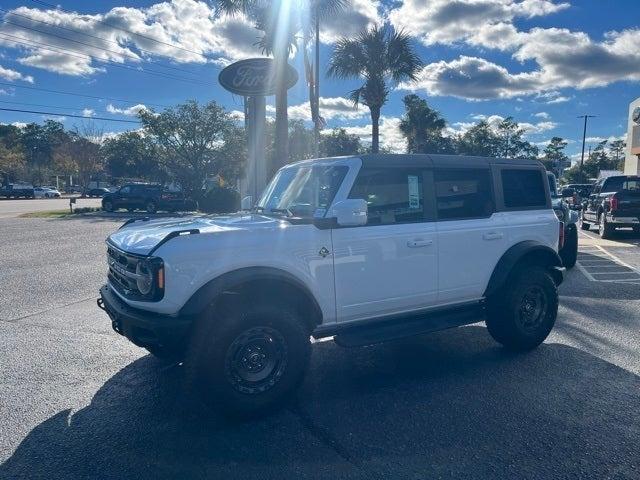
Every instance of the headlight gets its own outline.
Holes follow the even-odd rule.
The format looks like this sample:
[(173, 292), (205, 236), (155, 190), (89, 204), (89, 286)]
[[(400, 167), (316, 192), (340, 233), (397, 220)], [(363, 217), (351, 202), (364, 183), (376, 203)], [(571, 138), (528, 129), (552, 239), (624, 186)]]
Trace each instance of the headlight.
[(560, 209), (554, 209), (554, 211), (559, 221), (564, 222), (565, 218), (565, 215), (564, 210)]
[(136, 284), (139, 291), (142, 295), (147, 295), (151, 292), (153, 285), (153, 275), (152, 271), (144, 261), (140, 261), (137, 265), (136, 270)]

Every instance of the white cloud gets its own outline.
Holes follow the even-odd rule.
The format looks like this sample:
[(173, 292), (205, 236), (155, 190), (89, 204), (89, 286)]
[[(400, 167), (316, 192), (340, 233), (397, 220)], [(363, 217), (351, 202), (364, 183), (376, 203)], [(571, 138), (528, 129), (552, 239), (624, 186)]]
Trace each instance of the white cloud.
[[(381, 146), (385, 147), (396, 153), (401, 153), (406, 151), (406, 141), (399, 129), (400, 122), (400, 118), (394, 117), (386, 117), (382, 116), (380, 126), (380, 142)], [(371, 124), (359, 126), (344, 127), (347, 133), (360, 137), (361, 141), (366, 144), (371, 144)]]
[[(7, 23), (0, 24), (0, 33), (13, 36), (0, 39), (0, 44), (21, 50), (19, 61), (24, 64), (63, 74), (74, 75), (89, 75), (105, 70), (105, 65), (93, 59), (111, 62), (141, 64), (151, 56), (165, 57), (179, 63), (203, 63), (209, 61), (224, 64), (236, 59), (260, 55), (259, 47), (255, 45), (260, 33), (241, 15), (232, 17), (220, 16), (216, 17), (212, 8), (207, 2), (194, 0), (169, 0), (144, 8), (115, 7), (103, 14), (82, 14), (57, 10), (42, 10), (35, 8), (19, 7), (6, 14), (5, 19), (43, 32), (28, 31)], [(62, 34), (55, 26), (37, 22), (38, 20), (68, 29)], [(138, 34), (134, 35), (109, 25), (114, 25)], [(48, 32), (68, 38), (77, 42), (46, 34)], [(24, 45), (28, 42), (41, 42), (50, 46), (34, 44)], [(94, 36), (90, 38), (74, 31), (82, 32)], [(139, 35), (156, 39), (163, 43), (155, 42)], [(87, 46), (75, 42), (91, 43), (94, 47)]]
[(30, 83), (34, 83), (33, 77), (29, 75), (25, 75), (15, 70), (10, 69), (4, 67), (0, 65), (0, 78), (10, 81), (14, 81), (18, 80), (23, 81)]
[(136, 116), (142, 111), (149, 110), (146, 106), (142, 104), (138, 104), (127, 108), (122, 108), (116, 107), (111, 104), (107, 104), (106, 110), (108, 113), (125, 115), (130, 116)]
[[(558, 124), (551, 121), (542, 121), (537, 123), (521, 122), (517, 122), (519, 128), (525, 131), (524, 132), (525, 136), (540, 134), (557, 128)], [(456, 122), (449, 126), (445, 131), (448, 136), (452, 136), (458, 134), (463, 134), (477, 123), (475, 122)], [(471, 116), (472, 119), (478, 121), (486, 121), (493, 130), (497, 129), (498, 124), (506, 118), (500, 115), (492, 115), (488, 116), (480, 114), (476, 114)]]
[(396, 27), (405, 29), (417, 37), (427, 46), (435, 43), (450, 44), (461, 41), (468, 41), (479, 35), (486, 37), (483, 44), (490, 43), (494, 49), (506, 41), (515, 31), (511, 24), (516, 19), (548, 15), (570, 7), (567, 3), (557, 3), (552, 0), (432, 0), (428, 2), (421, 0), (405, 0), (400, 7), (392, 10), (389, 15), (390, 20)]
[(546, 112), (539, 112), (532, 115), (535, 117), (547, 120), (551, 118), (549, 114)]
[(352, 0), (347, 3), (345, 11), (336, 14), (324, 20), (321, 29), (321, 41), (324, 43), (332, 43), (341, 37), (352, 37), (356, 35), (361, 31), (374, 25), (383, 23), (378, 13), (380, 6), (378, 0)]
[(87, 117), (91, 117), (95, 115), (95, 110), (90, 108), (86, 108), (82, 110), (82, 115)]
[[(351, 120), (361, 118), (369, 115), (369, 110), (365, 107), (361, 106), (357, 109), (353, 106), (353, 102), (343, 97), (320, 97), (320, 115), (327, 121), (336, 119), (339, 120)], [(288, 106), (288, 112), (290, 119), (309, 121), (311, 120), (311, 113), (308, 101), (297, 105)], [(266, 105), (267, 113), (271, 114), (275, 114), (275, 107), (271, 105)]]

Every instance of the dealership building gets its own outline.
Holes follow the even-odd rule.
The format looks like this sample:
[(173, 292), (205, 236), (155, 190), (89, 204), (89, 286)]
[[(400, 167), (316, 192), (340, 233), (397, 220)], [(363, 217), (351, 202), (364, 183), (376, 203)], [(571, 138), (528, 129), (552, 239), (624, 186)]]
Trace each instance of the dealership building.
[(624, 173), (634, 175), (640, 175), (640, 97), (630, 104), (629, 111), (627, 137), (627, 149), (626, 153)]

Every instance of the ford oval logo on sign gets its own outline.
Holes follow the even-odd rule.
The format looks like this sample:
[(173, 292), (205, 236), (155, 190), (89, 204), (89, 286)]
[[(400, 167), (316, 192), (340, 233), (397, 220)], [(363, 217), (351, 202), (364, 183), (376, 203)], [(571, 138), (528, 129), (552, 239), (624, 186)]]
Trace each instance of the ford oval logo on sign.
[[(276, 69), (274, 60), (270, 58), (256, 58), (238, 61), (228, 66), (221, 71), (218, 78), (221, 85), (230, 92), (240, 95), (247, 96), (263, 96), (274, 95), (276, 92)], [(298, 79), (298, 75), (295, 69), (287, 64), (285, 82), (288, 89), (295, 85)]]

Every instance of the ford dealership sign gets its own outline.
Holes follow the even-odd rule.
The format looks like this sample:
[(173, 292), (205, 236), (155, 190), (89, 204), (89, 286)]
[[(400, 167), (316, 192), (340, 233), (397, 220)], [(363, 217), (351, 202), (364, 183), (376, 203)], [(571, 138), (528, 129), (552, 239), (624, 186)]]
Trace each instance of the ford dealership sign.
[[(276, 92), (276, 69), (274, 60), (270, 58), (255, 58), (238, 61), (228, 66), (221, 71), (218, 78), (220, 83), (224, 88), (233, 93), (244, 96), (263, 96), (274, 95)], [(298, 75), (295, 69), (289, 65), (287, 65), (285, 77), (285, 82), (288, 89), (295, 85), (298, 79)]]

